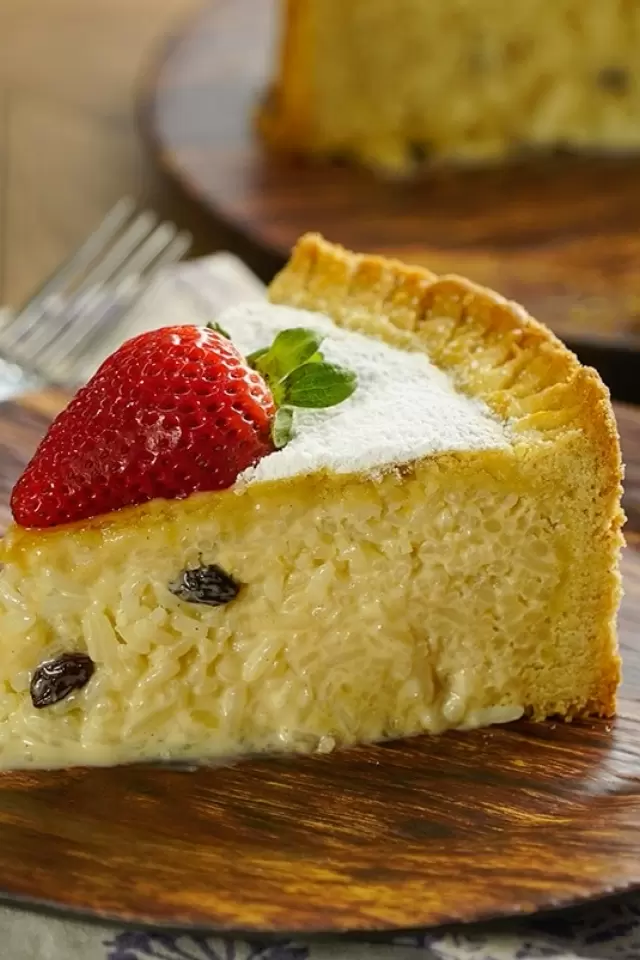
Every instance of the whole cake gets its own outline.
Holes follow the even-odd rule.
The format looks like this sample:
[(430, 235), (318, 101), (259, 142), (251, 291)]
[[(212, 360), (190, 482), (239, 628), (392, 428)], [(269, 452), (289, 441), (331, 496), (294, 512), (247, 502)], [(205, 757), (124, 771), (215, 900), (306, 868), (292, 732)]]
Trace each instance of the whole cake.
[(351, 155), (368, 164), (403, 173), (427, 159), (482, 162), (498, 160), (523, 149), (636, 150), (640, 147), (640, 78), (637, 55), (640, 44), (640, 3), (609, 0), (489, 0), (287, 0), (283, 5), (283, 41), (277, 77), (260, 113), (260, 125), (272, 144), (321, 155)]
[(568, 719), (613, 713), (619, 674), (615, 621), (620, 593), (621, 463), (616, 429), (606, 388), (554, 336), (517, 306), (458, 277), (442, 277), (375, 257), (353, 255), (310, 234), (302, 239), (264, 302), (228, 309), (211, 328), (175, 327), (140, 335), (119, 348), (56, 420), (12, 493), (15, 522), (3, 540), (0, 582), (0, 766), (106, 764), (158, 758), (206, 758), (266, 751), (327, 751), (344, 744), (556, 715)]

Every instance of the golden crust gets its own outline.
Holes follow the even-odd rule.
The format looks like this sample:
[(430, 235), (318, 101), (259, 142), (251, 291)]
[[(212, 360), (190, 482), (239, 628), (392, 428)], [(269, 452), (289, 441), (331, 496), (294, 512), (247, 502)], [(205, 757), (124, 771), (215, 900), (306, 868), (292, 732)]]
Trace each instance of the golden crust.
[(595, 370), (583, 367), (575, 356), (549, 329), (529, 316), (523, 308), (493, 292), (456, 275), (438, 276), (425, 269), (374, 255), (355, 255), (315, 234), (307, 234), (299, 240), (286, 267), (273, 281), (269, 290), (270, 300), (328, 313), (338, 324), (376, 334), (411, 349), (424, 348), (437, 365), (451, 374), (460, 389), (483, 400), (497, 414), (512, 421), (518, 430), (552, 431), (571, 423), (588, 434), (601, 449), (603, 462), (610, 470), (613, 483), (620, 485), (622, 470), (618, 435), (608, 390)]
[(439, 277), (425, 269), (376, 256), (354, 254), (311, 233), (300, 238), (285, 269), (273, 280), (269, 292), (271, 301), (324, 312), (338, 324), (367, 333), (412, 350), (422, 350), (454, 379), (459, 389), (484, 401), (493, 411), (510, 422), (523, 443), (534, 445), (562, 437), (567, 454), (567, 470), (589, 470), (594, 475), (592, 489), (597, 500), (603, 563), (609, 558), (612, 568), (602, 596), (602, 628), (598, 654), (600, 677), (596, 692), (586, 703), (558, 705), (564, 716), (611, 715), (615, 709), (615, 694), (620, 678), (620, 662), (615, 650), (615, 616), (621, 591), (616, 573), (624, 517), (620, 505), (623, 472), (617, 428), (607, 389), (595, 370), (585, 367), (549, 329), (529, 316), (524, 309), (495, 293), (458, 276)]

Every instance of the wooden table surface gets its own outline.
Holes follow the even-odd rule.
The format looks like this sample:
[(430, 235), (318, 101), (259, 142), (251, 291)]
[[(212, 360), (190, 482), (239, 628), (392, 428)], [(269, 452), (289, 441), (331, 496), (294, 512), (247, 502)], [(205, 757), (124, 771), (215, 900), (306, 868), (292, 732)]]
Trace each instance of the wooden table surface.
[(0, 0), (0, 303), (18, 303), (86, 235), (117, 198), (127, 192), (146, 199), (152, 192), (136, 126), (136, 87), (162, 39), (199, 5), (199, 0)]

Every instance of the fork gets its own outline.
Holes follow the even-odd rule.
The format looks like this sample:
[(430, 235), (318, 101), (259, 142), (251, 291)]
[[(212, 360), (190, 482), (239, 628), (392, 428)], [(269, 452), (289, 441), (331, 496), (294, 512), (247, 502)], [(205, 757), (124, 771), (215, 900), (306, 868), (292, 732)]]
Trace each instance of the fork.
[(191, 236), (169, 222), (160, 223), (152, 211), (136, 212), (136, 204), (129, 198), (124, 198), (117, 203), (91, 235), (85, 241), (0, 328), (0, 357), (28, 375), (35, 375), (49, 384), (69, 388), (79, 386), (82, 362), (117, 330), (160, 271), (183, 258), (191, 244)]

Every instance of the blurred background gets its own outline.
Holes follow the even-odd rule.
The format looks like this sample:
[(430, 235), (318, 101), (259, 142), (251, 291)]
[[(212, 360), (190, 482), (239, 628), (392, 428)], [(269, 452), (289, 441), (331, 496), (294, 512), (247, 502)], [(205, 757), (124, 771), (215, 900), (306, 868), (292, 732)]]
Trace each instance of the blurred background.
[[(598, 367), (618, 400), (639, 400), (640, 313), (640, 170), (636, 160), (614, 156), (596, 159), (553, 156), (537, 162), (460, 171), (446, 164), (406, 177), (388, 176), (339, 155), (319, 160), (272, 149), (256, 136), (254, 118), (259, 103), (266, 104), (278, 62), (276, 40), (283, 26), (285, 5), (273, 0), (0, 0), (0, 305), (19, 306), (88, 235), (117, 200), (127, 194), (194, 235), (191, 257), (221, 249), (231, 249), (267, 282), (281, 265), (299, 234), (314, 229), (354, 249), (381, 252), (443, 272), (458, 272), (516, 299), (565, 338), (582, 360)], [(606, 60), (606, 69), (589, 69), (583, 87), (597, 107), (636, 103), (635, 79)], [(499, 51), (507, 77), (528, 52), (512, 43)], [(408, 143), (420, 162), (428, 152), (424, 143)], [(576, 19), (577, 37), (587, 27)], [(570, 29), (564, 40), (573, 49)]]
[(0, 303), (18, 304), (79, 244), (123, 193), (151, 200), (156, 193), (149, 165), (145, 162), (137, 127), (137, 86), (163, 38), (198, 6), (198, 0), (0, 0)]

